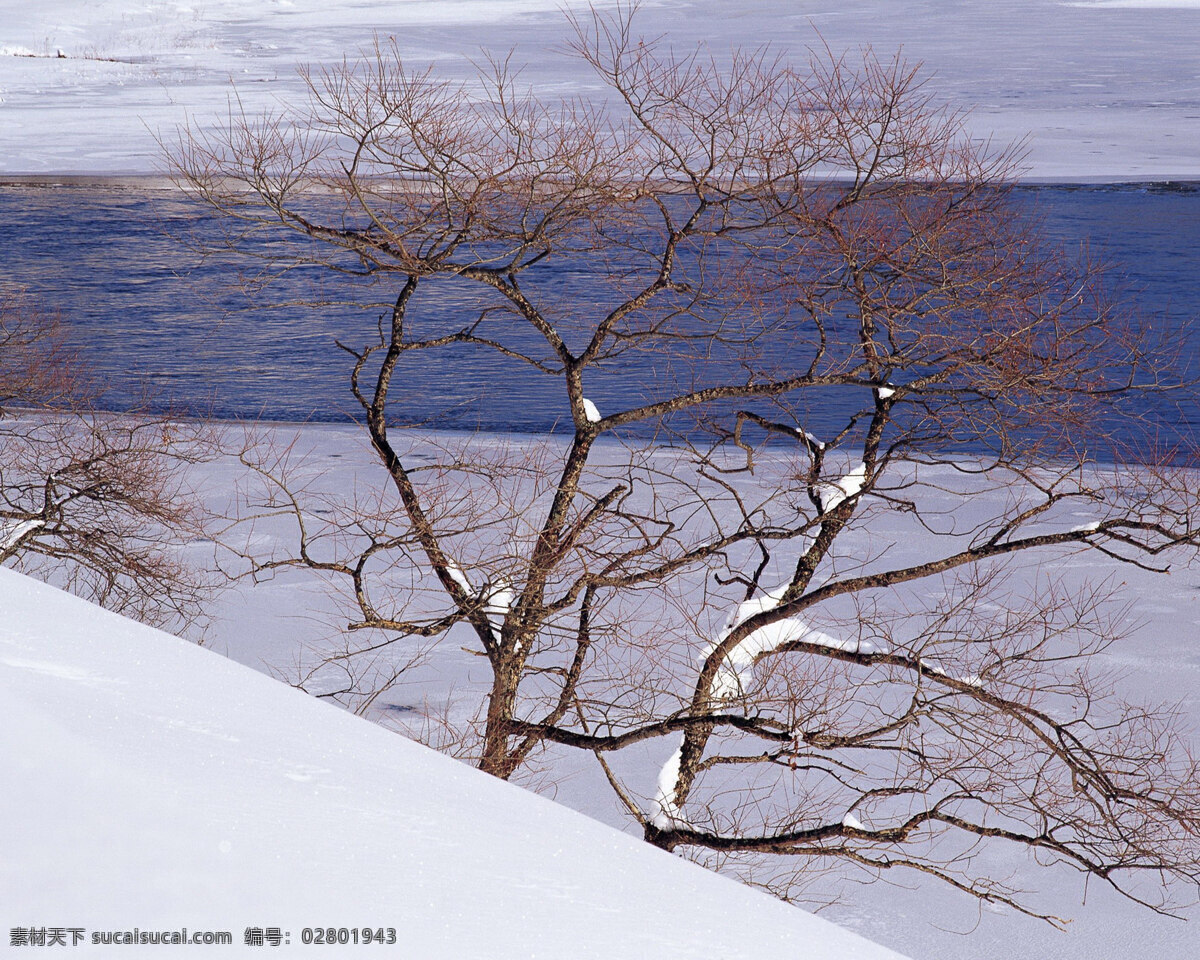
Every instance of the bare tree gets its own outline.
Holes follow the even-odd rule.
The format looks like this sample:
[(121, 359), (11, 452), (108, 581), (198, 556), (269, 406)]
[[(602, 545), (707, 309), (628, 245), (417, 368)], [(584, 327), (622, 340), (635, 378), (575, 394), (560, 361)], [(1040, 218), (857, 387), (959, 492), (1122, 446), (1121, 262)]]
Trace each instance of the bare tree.
[[(1158, 878), (1197, 881), (1200, 774), (1168, 712), (1127, 705), (1109, 691), (1092, 661), (1122, 634), (1120, 603), (1094, 582), (1053, 578), (1054, 564), (1085, 554), (1150, 570), (1192, 556), (1200, 536), (1200, 498), (1183, 449), (1166, 458), (1129, 445), (1130, 397), (1171, 388), (1171, 360), (1107, 294), (1101, 272), (1045, 242), (1011, 193), (1012, 156), (972, 143), (905, 64), (818, 54), (801, 70), (766, 53), (734, 53), (727, 63), (639, 39), (628, 11), (576, 21), (575, 54), (607, 90), (607, 102), (548, 101), (520, 88), (506, 61), (491, 63), (469, 89), (405, 69), (393, 45), (309, 77), (309, 107), (283, 117), (237, 120), (225, 135), (185, 134), (173, 153), (179, 183), (229, 217), (229, 246), (259, 261), (264, 280), (300, 266), (324, 266), (382, 305), (377, 340), (347, 345), (351, 390), (386, 483), (354, 493), (296, 486), (285, 460), (247, 455), (267, 484), (256, 506), (295, 519), (296, 551), (256, 561), (258, 571), (304, 566), (345, 584), (348, 638), (326, 665), (360, 678), (337, 689), (358, 705), (395, 679), (389, 651), (451, 637), (490, 666), (474, 719), (450, 717), (444, 743), (505, 779), (572, 749), (591, 753), (649, 842), (713, 862), (786, 895), (812, 867), (833, 862), (934, 875), (975, 896), (1039, 914), (987, 868), (986, 849), (1007, 843), (1100, 879), (1159, 911), (1169, 907)], [(560, 385), (570, 434), (523, 442), (413, 434), (399, 388), (463, 347), (494, 353), (497, 371), (531, 371)], [(638, 357), (656, 373), (602, 409), (593, 399)], [(655, 785), (623, 757), (673, 750)], [(467, 317), (438, 321), (432, 306), (474, 290)], [(589, 278), (584, 295), (558, 276)]]
[(205, 601), (216, 585), (214, 577), (188, 562), (183, 552), (191, 540), (208, 538), (208, 518), (186, 474), (190, 466), (216, 455), (218, 432), (209, 425), (147, 414), (106, 412), (97, 406), (101, 392), (88, 376), (84, 365), (65, 345), (62, 324), (22, 288), (0, 288), (0, 563), (48, 579), (104, 606), (156, 625), (185, 629), (202, 619)]

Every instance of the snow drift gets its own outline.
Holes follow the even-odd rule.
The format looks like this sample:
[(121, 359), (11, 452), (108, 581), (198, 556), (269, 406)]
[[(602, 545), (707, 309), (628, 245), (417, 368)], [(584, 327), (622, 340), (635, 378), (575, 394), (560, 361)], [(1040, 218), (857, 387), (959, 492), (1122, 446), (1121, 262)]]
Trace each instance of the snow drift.
[[(0, 760), (8, 783), (0, 798), (4, 856), (0, 866), (0, 919), (9, 930), (51, 928), (83, 929), (88, 956), (121, 948), (92, 946), (92, 935), (104, 931), (230, 931), (235, 948), (244, 948), (246, 929), (275, 928), (299, 946), (305, 927), (395, 928), (404, 955), (425, 958), (798, 958), (809, 960), (897, 960), (899, 955), (797, 909), (703, 870), (546, 800), (476, 771), (210, 652), (100, 609), (10, 571), (0, 569)], [(347, 948), (308, 946), (303, 956), (344, 955)]]

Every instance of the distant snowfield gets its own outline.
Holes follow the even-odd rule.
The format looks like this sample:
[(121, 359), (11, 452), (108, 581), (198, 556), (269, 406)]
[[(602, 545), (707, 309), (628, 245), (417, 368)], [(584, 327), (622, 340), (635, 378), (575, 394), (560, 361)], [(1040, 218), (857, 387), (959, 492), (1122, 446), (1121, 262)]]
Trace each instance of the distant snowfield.
[[(81, 956), (128, 955), (128, 945), (93, 946), (92, 936), (109, 932), (230, 932), (234, 947), (194, 946), (187, 955), (276, 954), (272, 947), (246, 945), (247, 927), (291, 939), (284, 956), (383, 956), (454, 960), (660, 960), (720, 957), (732, 960), (904, 960), (900, 955), (511, 785), (502, 783), (208, 651), (119, 617), (7, 570), (0, 570), (0, 758), (7, 782), (0, 794), (0, 927), (7, 944), (21, 930), (50, 928), (82, 931)], [(395, 945), (306, 946), (305, 927), (380, 931)], [(151, 941), (142, 951), (168, 953)]]
[(1066, 2), (1065, 6), (1105, 8), (1177, 9), (1184, 10), (1200, 8), (1200, 0), (1075, 0), (1075, 2)]
[[(394, 36), (413, 64), (435, 62), (451, 76), (464, 76), (479, 48), (517, 49), (517, 60), (529, 65), (523, 77), (546, 95), (587, 90), (593, 81), (561, 53), (566, 32), (559, 0), (206, 0), (202, 2), (127, 0), (0, 0), (0, 174), (147, 174), (158, 169), (156, 134), (167, 137), (186, 120), (202, 125), (221, 122), (232, 90), (250, 111), (277, 108), (297, 99), (297, 65), (332, 63), (369, 45), (374, 35)], [(1004, 0), (967, 4), (945, 0), (651, 0), (641, 15), (638, 28), (647, 35), (665, 33), (680, 47), (706, 40), (718, 57), (732, 45), (773, 47), (799, 57), (822, 40), (836, 51), (871, 45), (885, 58), (900, 48), (909, 59), (925, 62), (932, 90), (954, 108), (969, 109), (972, 135), (1004, 143), (1028, 139), (1027, 176), (1032, 179), (1141, 180), (1200, 177), (1200, 6), (1196, 0)]]

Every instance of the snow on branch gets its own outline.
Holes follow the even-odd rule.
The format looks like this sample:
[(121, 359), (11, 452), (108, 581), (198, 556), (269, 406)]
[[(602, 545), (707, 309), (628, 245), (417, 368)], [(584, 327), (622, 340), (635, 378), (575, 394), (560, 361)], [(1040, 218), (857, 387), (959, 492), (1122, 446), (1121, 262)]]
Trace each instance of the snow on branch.
[(483, 602), (483, 609), (495, 637), (499, 637), (505, 620), (517, 599), (517, 595), (511, 583), (505, 578), (501, 577), (485, 585), (479, 594)]
[(446, 571), (451, 580), (457, 584), (468, 596), (477, 596), (476, 592), (460, 566), (454, 561), (446, 556), (445, 561)]
[(445, 560), (447, 575), (461, 588), (468, 598), (480, 603), (494, 638), (498, 640), (505, 620), (517, 598), (516, 592), (511, 582), (505, 577), (498, 577), (494, 580), (488, 580), (478, 589), (472, 585), (465, 572), (456, 562), (447, 556)]
[(824, 451), (826, 444), (802, 428), (798, 427), (794, 429), (795, 434), (799, 439), (812, 448), (818, 451)]
[(0, 555), (4, 555), (18, 546), (27, 535), (44, 527), (46, 522), (39, 518), (33, 518), (4, 527), (0, 527)]
[(828, 513), (846, 500), (856, 497), (862, 492), (866, 482), (866, 466), (865, 462), (860, 462), (851, 472), (835, 480), (819, 482), (816, 486), (816, 494), (819, 500), (822, 513)]
[[(791, 617), (767, 624), (751, 632), (729, 652), (714, 678), (711, 695), (718, 700), (734, 699), (744, 694), (748, 686), (749, 672), (758, 658), (787, 644), (802, 642), (854, 653), (876, 653), (874, 645), (865, 641), (840, 639), (813, 628), (799, 618)], [(715, 642), (708, 646), (704, 656), (709, 655), (728, 638), (735, 629), (752, 617), (776, 608), (790, 585), (786, 582), (768, 590), (761, 596), (739, 604)]]
[(651, 824), (660, 829), (670, 829), (679, 825), (679, 808), (675, 800), (676, 788), (679, 776), (682, 753), (682, 741), (661, 768), (657, 780), (656, 793), (651, 803), (648, 819)]

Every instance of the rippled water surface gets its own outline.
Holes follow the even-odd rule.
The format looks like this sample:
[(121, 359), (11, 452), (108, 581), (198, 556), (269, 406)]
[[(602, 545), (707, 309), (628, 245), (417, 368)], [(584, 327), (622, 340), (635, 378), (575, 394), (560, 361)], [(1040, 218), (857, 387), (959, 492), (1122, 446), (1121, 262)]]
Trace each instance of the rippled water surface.
[[(73, 338), (110, 382), (114, 404), (126, 403), (150, 385), (157, 399), (230, 417), (264, 417), (282, 420), (338, 420), (350, 414), (355, 406), (348, 390), (349, 356), (334, 346), (335, 338), (357, 347), (371, 340), (379, 308), (245, 310), (245, 300), (230, 288), (237, 278), (227, 264), (201, 263), (175, 239), (190, 230), (205, 230), (207, 213), (175, 195), (128, 188), (0, 186), (0, 280), (26, 284), (68, 321)], [(1173, 330), (1190, 362), (1200, 353), (1200, 184), (1025, 187), (1021, 196), (1042, 212), (1049, 233), (1115, 263), (1142, 310)], [(436, 426), (511, 431), (549, 431), (567, 415), (560, 384), (531, 372), (517, 371), (483, 350), (462, 349), (407, 373), (400, 387), (404, 419)], [(588, 387), (599, 407), (610, 410), (636, 401), (641, 386), (656, 377), (653, 358), (632, 359)], [(450, 323), (473, 314), (468, 299), (452, 290), (421, 306)], [(586, 298), (586, 277), (564, 276), (554, 282)], [(1156, 411), (1165, 420), (1197, 422), (1194, 409)], [(308, 278), (299, 276), (291, 296), (308, 296)], [(828, 410), (823, 418), (831, 425), (843, 411)]]

